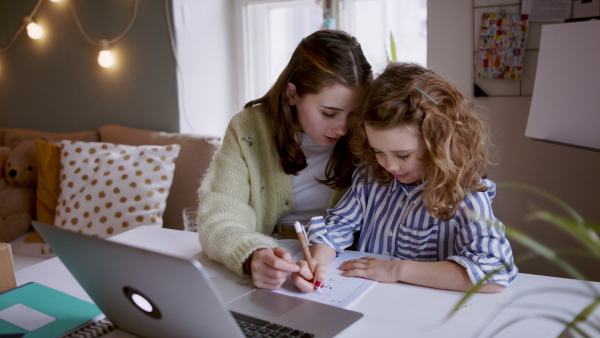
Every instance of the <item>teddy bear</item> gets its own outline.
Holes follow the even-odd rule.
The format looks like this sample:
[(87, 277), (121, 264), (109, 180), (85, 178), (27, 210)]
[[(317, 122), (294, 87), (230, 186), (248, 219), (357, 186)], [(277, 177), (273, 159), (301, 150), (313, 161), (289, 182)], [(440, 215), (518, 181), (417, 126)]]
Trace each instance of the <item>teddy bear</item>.
[(34, 140), (27, 140), (19, 143), (12, 148), (1, 147), (0, 152), (0, 169), (0, 242), (8, 242), (27, 232), (30, 227), (32, 219), (35, 219), (35, 200), (37, 176), (37, 160)]

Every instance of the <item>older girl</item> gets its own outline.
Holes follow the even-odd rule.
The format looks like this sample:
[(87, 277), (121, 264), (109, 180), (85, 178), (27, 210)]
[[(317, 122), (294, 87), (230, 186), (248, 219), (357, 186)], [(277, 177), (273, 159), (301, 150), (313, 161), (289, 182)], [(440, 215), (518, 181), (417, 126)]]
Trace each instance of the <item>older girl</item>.
[(350, 184), (353, 166), (347, 147), (346, 134), (348, 127), (348, 116), (359, 107), (361, 94), (372, 78), (371, 69), (357, 40), (343, 31), (323, 30), (309, 35), (300, 42), (286, 67), (273, 86), (263, 97), (247, 103), (242, 111), (232, 118), (225, 135), (222, 147), (216, 155), (199, 191), (199, 225), (200, 239), (203, 250), (210, 258), (222, 263), (238, 274), (251, 277), (256, 288), (277, 289), (290, 273), (299, 269), (285, 249), (278, 246), (273, 234), (285, 237), (289, 234), (295, 237), (294, 221), (308, 222), (312, 215), (325, 213), (326, 208), (333, 206), (341, 197)]

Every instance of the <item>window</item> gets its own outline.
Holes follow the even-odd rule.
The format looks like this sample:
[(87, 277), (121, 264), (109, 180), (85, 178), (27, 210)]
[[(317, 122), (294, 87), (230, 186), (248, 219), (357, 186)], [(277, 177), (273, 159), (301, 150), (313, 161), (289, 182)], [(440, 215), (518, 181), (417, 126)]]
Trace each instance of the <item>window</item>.
[[(180, 132), (222, 136), (231, 116), (240, 110), (244, 104), (265, 94), (287, 63), (293, 51), (302, 38), (319, 29), (323, 22), (323, 0), (241, 0), (219, 1), (173, 0), (173, 16), (177, 46), (180, 119)], [(357, 37), (368, 60), (372, 65), (375, 73), (381, 72), (390, 54), (389, 47), (389, 33), (392, 32), (396, 42), (398, 60), (410, 60), (426, 65), (426, 23), (427, 17), (426, 0), (330, 0), (333, 6), (338, 28), (344, 30)]]
[[(242, 24), (244, 52), (243, 65), (244, 75), (242, 97), (244, 103), (262, 96), (267, 92), (288, 62), (293, 51), (302, 38), (318, 30), (323, 22), (323, 6), (314, 0), (238, 0), (242, 13)], [(361, 44), (366, 57), (373, 67), (375, 73), (381, 72), (391, 57), (390, 42), (390, 31), (393, 35), (396, 46), (396, 53), (398, 61), (411, 61), (426, 65), (426, 51), (427, 33), (426, 29), (427, 11), (427, 0), (332, 0), (333, 5), (338, 6), (336, 27), (354, 35)]]
[(266, 93), (286, 66), (294, 50), (301, 39), (317, 30), (323, 21), (323, 14), (322, 7), (316, 4), (315, 0), (291, 0), (283, 1), (275, 1), (252, 3), (256, 1), (249, 1), (245, 8), (245, 44), (244, 48), (246, 59), (244, 63), (246, 77), (245, 90), (247, 96), (244, 102), (260, 97)]
[(381, 73), (388, 61), (392, 57), (390, 47), (390, 32), (393, 36), (396, 47), (397, 61), (411, 61), (426, 66), (427, 44), (427, 0), (340, 0), (339, 27), (354, 35), (361, 44), (366, 57), (371, 64), (375, 73)]

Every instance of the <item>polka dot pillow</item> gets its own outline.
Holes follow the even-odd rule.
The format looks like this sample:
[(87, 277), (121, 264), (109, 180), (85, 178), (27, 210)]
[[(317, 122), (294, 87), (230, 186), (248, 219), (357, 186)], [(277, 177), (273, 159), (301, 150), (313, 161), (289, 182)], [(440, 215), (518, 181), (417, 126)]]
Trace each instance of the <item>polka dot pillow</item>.
[(176, 161), (180, 148), (178, 144), (163, 146), (149, 145), (131, 146), (107, 143), (72, 141), (60, 141), (61, 163), (60, 189), (54, 225), (103, 238), (109, 237), (141, 225), (162, 227), (162, 214), (163, 214), (172, 180)]

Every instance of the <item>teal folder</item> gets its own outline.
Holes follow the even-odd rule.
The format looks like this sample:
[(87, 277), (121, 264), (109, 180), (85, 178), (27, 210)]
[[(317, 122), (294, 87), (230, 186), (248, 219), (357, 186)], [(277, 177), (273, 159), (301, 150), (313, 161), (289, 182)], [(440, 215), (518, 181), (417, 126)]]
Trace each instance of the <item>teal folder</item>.
[[(94, 304), (37, 283), (32, 282), (0, 294), (0, 337), (20, 336), (25, 338), (44, 337), (60, 337), (103, 317), (101, 310)], [(21, 325), (17, 327), (14, 323)]]

